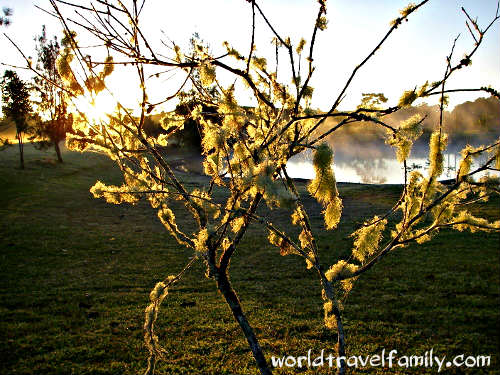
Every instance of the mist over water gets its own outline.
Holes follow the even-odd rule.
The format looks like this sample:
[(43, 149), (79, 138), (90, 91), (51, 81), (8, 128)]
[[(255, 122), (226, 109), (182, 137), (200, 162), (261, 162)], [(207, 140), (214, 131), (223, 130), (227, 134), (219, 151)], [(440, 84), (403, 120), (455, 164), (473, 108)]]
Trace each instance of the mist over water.
[[(366, 138), (361, 140), (353, 134), (350, 138), (344, 135), (340, 141), (328, 140), (334, 151), (334, 161), (333, 166), (337, 181), (344, 182), (375, 184), (401, 184), (405, 182), (404, 169), (403, 164), (397, 161), (394, 148), (385, 144), (383, 139), (373, 136), (371, 140)], [(450, 137), (447, 149), (444, 155), (444, 170), (439, 180), (445, 180), (454, 178), (461, 159), (460, 152), (467, 144), (476, 147), (489, 144), (497, 139), (495, 134)], [(290, 177), (312, 179), (315, 173), (312, 163), (312, 153), (310, 149), (292, 158), (286, 166)], [(423, 136), (414, 146), (407, 162), (409, 170), (417, 170), (425, 176), (427, 172), (429, 147), (428, 142), (429, 137)], [(486, 160), (486, 156), (481, 160), (476, 161), (473, 166), (482, 161)], [(485, 175), (478, 173), (475, 178)], [(489, 174), (499, 175), (498, 171)]]
[[(395, 150), (384, 142), (390, 134), (386, 129), (362, 122), (356, 122), (338, 129), (326, 139), (334, 150), (334, 169), (337, 181), (346, 182), (381, 184), (404, 184), (404, 173), (403, 164), (397, 162)], [(493, 143), (500, 138), (500, 101), (494, 97), (479, 98), (472, 102), (466, 102), (456, 106), (451, 112), (444, 110), (442, 120), (444, 132), (448, 134), (448, 144), (444, 157), (444, 171), (440, 178), (441, 180), (454, 178), (456, 169), (461, 161), (460, 152), (467, 144), (476, 147)], [(414, 144), (406, 166), (419, 170), (425, 176), (427, 171), (430, 135), (440, 122), (440, 107), (423, 104), (415, 107), (404, 108), (392, 114), (382, 117), (385, 123), (397, 129), (402, 122), (415, 115), (420, 115), (423, 119), (423, 134)], [(287, 166), (290, 175), (296, 178), (313, 178), (312, 152), (309, 150), (291, 159)], [(336, 126), (341, 119), (327, 119), (318, 134)], [(475, 178), (482, 177), (478, 173)]]

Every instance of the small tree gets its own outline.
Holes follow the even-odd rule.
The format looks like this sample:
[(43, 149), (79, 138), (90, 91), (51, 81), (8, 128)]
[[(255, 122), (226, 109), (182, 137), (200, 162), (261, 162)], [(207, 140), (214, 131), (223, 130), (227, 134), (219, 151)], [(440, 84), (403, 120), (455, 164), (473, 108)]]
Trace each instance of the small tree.
[[(446, 85), (455, 72), (469, 65), (486, 32), (499, 18), (498, 12), (484, 29), (464, 11), (475, 43), (462, 59), (455, 61), (452, 47), (441, 79), (404, 92), (397, 106), (384, 107), (384, 94), (375, 94), (365, 98), (357, 110), (339, 111), (338, 106), (356, 75), (398, 27), (429, 0), (411, 4), (400, 12), (382, 39), (355, 68), (327, 112), (314, 111), (308, 106), (314, 90), (308, 85), (314, 72), (314, 48), (318, 33), (327, 27), (326, 0), (319, 0), (307, 54), (305, 38), (296, 44), (279, 34), (255, 0), (247, 0), (252, 12), (252, 39), (245, 56), (226, 43), (227, 55), (214, 57), (202, 46), (198, 46), (193, 54), (185, 55), (177, 45), (172, 44), (172, 55), (166, 58), (153, 49), (139, 26), (141, 8), (134, 0), (129, 8), (121, 1), (105, 1), (102, 9), (78, 6), (79, 11), (88, 11), (101, 21), (88, 29), (127, 63), (135, 65), (142, 92), (138, 118), (120, 104), (118, 114), (105, 123), (79, 122), (79, 134), (68, 138), (68, 147), (77, 150), (97, 149), (108, 154), (122, 170), (125, 182), (120, 186), (107, 186), (98, 181), (91, 189), (92, 194), (113, 203), (136, 203), (141, 197), (148, 200), (165, 227), (180, 244), (192, 249), (194, 255), (181, 272), (158, 283), (150, 294), (151, 303), (145, 310), (145, 341), (150, 353), (146, 374), (152, 374), (157, 360), (166, 354), (153, 330), (159, 309), (169, 289), (196, 260), (204, 261), (207, 277), (213, 280), (246, 338), (261, 374), (272, 373), (229, 277), (231, 260), (250, 225), (261, 225), (269, 231), (269, 242), (278, 248), (282, 255), (295, 255), (303, 258), (307, 267), (317, 273), (322, 290), (325, 325), (336, 332), (340, 375), (346, 372), (346, 340), (343, 327), (341, 301), (357, 279), (397, 248), (428, 241), (443, 228), (477, 231), (500, 231), (500, 221), (492, 222), (473, 216), (467, 209), (467, 203), (484, 200), (498, 191), (499, 180), (490, 176), (474, 179), (479, 172), (500, 169), (500, 141), (478, 148), (467, 147), (462, 153), (462, 160), (452, 183), (446, 186), (437, 181), (443, 170), (443, 156), (448, 138), (443, 130), (443, 116), (447, 93), (463, 91), (484, 91), (499, 97), (498, 92), (490, 88), (480, 88), (447, 90)], [(346, 259), (339, 258), (331, 265), (326, 265), (306, 208), (295, 184), (287, 173), (287, 160), (308, 149), (313, 150), (313, 160), (316, 176), (308, 185), (308, 191), (324, 208), (322, 213), (326, 230), (335, 230), (339, 224), (343, 208), (333, 169), (333, 149), (322, 141), (340, 128), (359, 121), (387, 129), (387, 143), (394, 147), (396, 157), (403, 167), (405, 182), (401, 197), (386, 215), (369, 218), (353, 234), (352, 255)], [(148, 137), (143, 128), (149, 105), (145, 70), (152, 67), (175, 69), (186, 76), (184, 84), (196, 70), (204, 87), (216, 84), (220, 99), (217, 103), (217, 114), (223, 119), (220, 125), (204, 117), (200, 104), (189, 115), (200, 122), (206, 179), (204, 187), (191, 188), (178, 177), (162, 151), (172, 134), (184, 125), (184, 117), (170, 114), (162, 121), (166, 133), (156, 138)], [(417, 98), (440, 96), (440, 118), (430, 139), (429, 169), (426, 175), (416, 171), (409, 173), (406, 163), (413, 143), (422, 133), (422, 117), (410, 117), (395, 128), (384, 122), (384, 116), (410, 106)], [(273, 34), (277, 53), (275, 70), (269, 66), (266, 59), (256, 54), (254, 39), (257, 15)], [(243, 81), (253, 94), (257, 105), (251, 110), (238, 104), (234, 85), (224, 86), (218, 80), (217, 71), (224, 71)], [(257, 210), (264, 203), (289, 215), (300, 233), (297, 237), (290, 228), (279, 228)], [(93, 70), (101, 64), (106, 69), (110, 63), (92, 59), (94, 65), (79, 64), (86, 71), (80, 75), (94, 80), (91, 92), (105, 88), (104, 75)], [(75, 94), (82, 91), (72, 72), (78, 65), (63, 64), (64, 75)], [(286, 53), (290, 76), (278, 71), (278, 49)], [(76, 42), (72, 37), (73, 56), (86, 61)], [(182, 226), (187, 220), (177, 220), (178, 214), (190, 216), (195, 228)], [(67, 24), (55, 0), (51, 0), (54, 11)], [(324, 127), (327, 118), (339, 118), (334, 127)], [(472, 166), (481, 154), (487, 157), (477, 168)], [(215, 189), (225, 192), (224, 199), (214, 197)], [(183, 85), (167, 98), (175, 98)], [(127, 28), (127, 39), (118, 31)]]
[(30, 93), (27, 84), (18, 77), (17, 73), (11, 70), (5, 70), (1, 84), (3, 105), (2, 109), (5, 117), (14, 122), (16, 127), (16, 137), (18, 141), (20, 156), (20, 168), (24, 170), (24, 142), (26, 133), (30, 132), (29, 120), (32, 115), (32, 108), (30, 98)]
[(35, 38), (37, 54), (36, 70), (41, 74), (34, 77), (34, 88), (40, 100), (36, 103), (40, 117), (34, 126), (32, 138), (40, 141), (36, 145), (41, 148), (54, 147), (59, 162), (63, 162), (61, 151), (59, 145), (61, 141), (65, 139), (67, 133), (72, 130), (73, 117), (67, 110), (68, 102), (66, 93), (61, 89), (62, 83), (62, 79), (57, 69), (57, 63), (60, 53), (60, 46), (56, 36), (52, 39), (47, 38), (45, 25), (43, 26), (41, 34)]

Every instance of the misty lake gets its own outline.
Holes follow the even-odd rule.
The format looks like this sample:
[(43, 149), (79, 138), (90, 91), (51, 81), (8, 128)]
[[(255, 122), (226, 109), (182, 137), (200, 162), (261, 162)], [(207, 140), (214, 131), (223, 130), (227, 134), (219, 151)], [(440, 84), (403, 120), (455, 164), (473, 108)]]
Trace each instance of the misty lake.
[[(338, 182), (345, 182), (375, 184), (404, 184), (404, 171), (403, 164), (397, 161), (394, 150), (389, 146), (385, 145), (383, 141), (373, 142), (369, 144), (358, 144), (351, 142), (337, 145), (333, 144), (334, 156), (333, 168)], [(460, 152), (468, 143), (475, 147), (488, 143), (488, 141), (477, 139), (463, 139), (451, 142), (444, 156), (444, 170), (439, 179), (445, 180), (454, 178), (461, 159)], [(312, 152), (308, 151), (291, 158), (287, 165), (287, 171), (291, 177), (309, 179), (314, 178), (315, 173), (312, 163)], [(417, 170), (425, 176), (428, 168), (428, 145), (422, 142), (415, 145), (409, 158), (407, 164), (409, 170)], [(486, 172), (482, 172), (475, 175), (476, 179), (483, 176)], [(490, 172), (491, 175), (499, 176), (499, 172)], [(473, 165), (486, 159), (477, 160)]]

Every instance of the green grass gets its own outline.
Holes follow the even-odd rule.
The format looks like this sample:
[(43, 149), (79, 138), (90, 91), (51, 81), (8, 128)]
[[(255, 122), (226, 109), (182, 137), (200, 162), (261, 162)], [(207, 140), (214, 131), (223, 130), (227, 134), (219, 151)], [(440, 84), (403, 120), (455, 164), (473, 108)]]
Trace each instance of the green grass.
[[(0, 154), (0, 374), (135, 374), (143, 372), (146, 366), (147, 351), (143, 344), (143, 311), (147, 304), (149, 292), (156, 282), (182, 269), (192, 252), (176, 244), (161, 226), (154, 211), (146, 204), (114, 206), (92, 198), (88, 190), (97, 179), (110, 183), (120, 183), (119, 171), (102, 155), (64, 152), (65, 164), (56, 165), (52, 151), (42, 153), (26, 146), (26, 171), (17, 170), (17, 149), (12, 148)], [(499, 234), (475, 234), (444, 231), (431, 242), (395, 251), (359, 280), (345, 303), (344, 315), (349, 355), (379, 354), (382, 349), (395, 349), (402, 355), (423, 354), (432, 348), (437, 355), (451, 357), (458, 354), (492, 356), (491, 367), (482, 369), (450, 368), (445, 374), (499, 374)], [(250, 230), (231, 262), (232, 281), (267, 356), (304, 355), (310, 348), (315, 356), (322, 350), (332, 354), (336, 336), (322, 325), (322, 303), (317, 276), (296, 256), (281, 257), (278, 250), (267, 243), (265, 230), (255, 227)], [(197, 264), (172, 290), (162, 306), (157, 327), (160, 340), (168, 352), (168, 360), (158, 364), (158, 374), (254, 374), (258, 372), (237, 324), (215, 288), (214, 281), (205, 278), (203, 264)], [(340, 187), (345, 207), (340, 229), (334, 232), (318, 231), (324, 261), (348, 254), (353, 240), (347, 236), (368, 216), (385, 212), (397, 198), (400, 187), (345, 184)], [(370, 367), (355, 371), (364, 374), (434, 374), (437, 368), (387, 369)], [(290, 220), (281, 210), (262, 210), (274, 223), (284, 227)], [(499, 199), (494, 199), (477, 211), (493, 217), (499, 217)], [(320, 208), (308, 198), (306, 203), (313, 209), (312, 222), (317, 229), (321, 228)], [(335, 372), (325, 367), (315, 371), (298, 369), (276, 370), (278, 374)], [(202, 178), (183, 175), (193, 186), (201, 182)]]

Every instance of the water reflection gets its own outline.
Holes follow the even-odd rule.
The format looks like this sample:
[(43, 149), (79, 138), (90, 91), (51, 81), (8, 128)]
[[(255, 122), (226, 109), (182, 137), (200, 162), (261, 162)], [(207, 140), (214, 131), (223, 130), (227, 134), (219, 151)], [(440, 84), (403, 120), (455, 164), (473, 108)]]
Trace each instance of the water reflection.
[[(349, 144), (345, 138), (341, 144), (333, 145), (334, 151), (334, 169), (337, 181), (342, 182), (377, 184), (404, 184), (404, 166), (396, 160), (395, 153), (393, 149), (380, 140), (363, 143), (355, 140)], [(461, 159), (459, 152), (468, 143), (476, 147), (485, 143), (468, 139), (469, 142), (454, 142), (447, 147), (449, 152), (444, 154), (444, 170), (440, 177), (441, 181), (455, 177), (456, 170)], [(310, 179), (314, 177), (314, 169), (312, 165), (312, 154), (309, 150), (292, 158), (287, 165), (287, 169), (291, 177)], [(424, 141), (416, 144), (407, 162), (408, 170), (418, 170), (425, 175), (429, 166), (428, 155), (428, 146)], [(476, 166), (486, 159), (476, 161)], [(483, 176), (484, 174), (477, 174), (476, 178)], [(494, 175), (500, 175), (497, 171)]]

